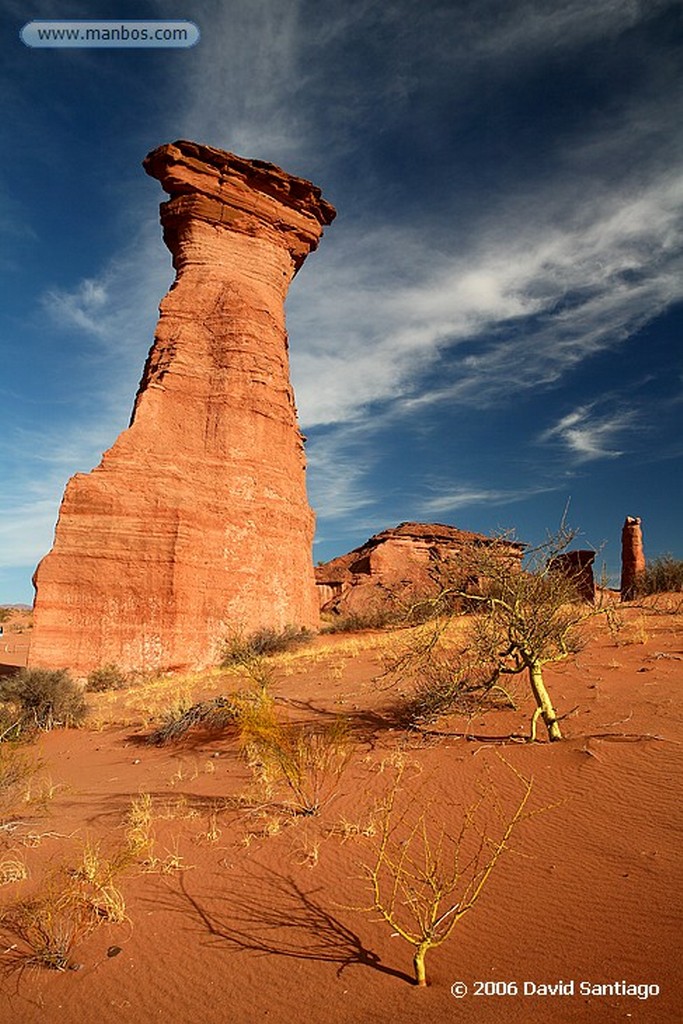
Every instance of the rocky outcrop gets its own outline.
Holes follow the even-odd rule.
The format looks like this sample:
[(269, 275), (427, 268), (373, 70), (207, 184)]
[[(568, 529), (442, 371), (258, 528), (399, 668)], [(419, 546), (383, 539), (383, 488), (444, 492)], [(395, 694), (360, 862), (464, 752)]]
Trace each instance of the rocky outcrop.
[(594, 603), (596, 595), (595, 581), (592, 567), (596, 556), (596, 552), (588, 549), (563, 552), (555, 556), (550, 560), (549, 567), (552, 571), (560, 573), (569, 580), (579, 597), (589, 603)]
[(131, 670), (204, 664), (213, 660), (217, 643), (231, 630), (290, 625), (316, 627), (319, 616), (311, 554), (314, 519), (306, 498), (304, 453), (290, 381), (284, 303), (290, 281), (335, 215), (316, 187), (273, 166), (184, 140), (155, 149), (144, 161), (145, 170), (159, 181), (171, 198), (160, 206), (164, 238), (172, 254), (177, 279), (161, 304), (155, 340), (146, 362), (130, 424), (92, 473), (75, 475), (66, 486), (52, 549), (36, 569), (35, 625), (29, 664), (71, 668), (81, 675), (109, 661)]
[(646, 563), (643, 548), (641, 521), (639, 517), (627, 516), (622, 530), (621, 583), (621, 601), (632, 600), (636, 594), (638, 576), (646, 569)]
[(497, 544), (504, 555), (520, 565), (525, 545), (514, 542), (500, 542), (484, 535), (458, 529), (449, 525), (405, 522), (373, 536), (359, 548), (316, 567), (315, 572), (321, 608), (331, 618), (356, 618), (370, 623), (401, 615), (412, 603), (437, 595), (446, 572), (450, 579), (456, 578), (460, 569), (464, 571), (463, 584), (480, 582), (466, 578), (472, 548)]

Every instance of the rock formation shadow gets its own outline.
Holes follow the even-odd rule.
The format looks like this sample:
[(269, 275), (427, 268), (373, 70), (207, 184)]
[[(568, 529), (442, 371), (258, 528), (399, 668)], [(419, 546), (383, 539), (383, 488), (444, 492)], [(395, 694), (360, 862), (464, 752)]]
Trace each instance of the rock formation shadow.
[[(185, 877), (181, 875), (178, 890), (169, 894), (169, 909), (191, 913), (199, 926), (206, 930), (214, 942), (230, 949), (246, 951), (258, 955), (268, 955), (336, 964), (338, 977), (351, 965), (366, 967), (412, 984), (412, 976), (383, 964), (379, 955), (366, 947), (359, 935), (322, 902), (318, 896), (320, 890), (306, 891), (292, 878), (261, 865), (237, 887), (226, 886), (219, 900), (228, 908), (225, 914), (209, 909), (199, 896), (188, 892)], [(154, 898), (155, 905), (159, 907), (159, 898)]]

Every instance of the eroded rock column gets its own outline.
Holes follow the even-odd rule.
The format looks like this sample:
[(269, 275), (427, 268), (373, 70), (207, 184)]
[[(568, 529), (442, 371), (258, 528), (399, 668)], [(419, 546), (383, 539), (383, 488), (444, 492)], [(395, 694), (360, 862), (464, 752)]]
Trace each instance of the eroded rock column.
[(632, 600), (636, 595), (638, 576), (646, 569), (646, 563), (643, 548), (641, 521), (639, 517), (627, 516), (622, 531), (622, 561), (621, 584), (621, 601)]
[(52, 549), (36, 570), (35, 626), (28, 664), (70, 668), (81, 675), (108, 662), (133, 670), (205, 665), (215, 659), (217, 644), (231, 631), (318, 625), (318, 606), (311, 555), (314, 521), (305, 490), (305, 459), (290, 380), (284, 302), (290, 281), (335, 215), (316, 187), (273, 166), (182, 140), (156, 149), (143, 161), (147, 173), (158, 179), (171, 198), (160, 207), (164, 238), (172, 254), (177, 279), (161, 304), (156, 336), (143, 373), (130, 424), (92, 473), (75, 475), (66, 486)]

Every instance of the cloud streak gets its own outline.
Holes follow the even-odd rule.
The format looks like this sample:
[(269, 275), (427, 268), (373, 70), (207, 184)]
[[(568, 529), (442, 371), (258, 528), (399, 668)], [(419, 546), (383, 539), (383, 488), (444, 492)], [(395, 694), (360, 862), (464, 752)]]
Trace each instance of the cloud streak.
[[(683, 176), (666, 175), (638, 195), (601, 195), (584, 205), (582, 220), (551, 227), (557, 208), (550, 193), (538, 197), (539, 212), (534, 223), (524, 219), (524, 209), (510, 209), (504, 222), (484, 229), (472, 251), (447, 255), (438, 271), (423, 272), (422, 279), (406, 285), (400, 265), (392, 274), (393, 253), (417, 247), (411, 232), (405, 242), (399, 232), (333, 242), (289, 304), (289, 326), (296, 338), (292, 359), (301, 418), (306, 426), (356, 419), (370, 404), (400, 400), (404, 411), (449, 399), (485, 405), (522, 390), (553, 384), (586, 359), (621, 342), (683, 296), (680, 248), (683, 237)], [(449, 378), (425, 390), (425, 377), (450, 349)], [(419, 269), (429, 264), (427, 247), (414, 262)]]
[(623, 450), (617, 450), (613, 446), (619, 437), (634, 426), (635, 417), (633, 411), (626, 411), (604, 415), (596, 415), (594, 404), (578, 407), (564, 416), (552, 427), (542, 433), (539, 438), (542, 443), (558, 440), (567, 447), (577, 463), (583, 463), (597, 459), (616, 458), (624, 454)]

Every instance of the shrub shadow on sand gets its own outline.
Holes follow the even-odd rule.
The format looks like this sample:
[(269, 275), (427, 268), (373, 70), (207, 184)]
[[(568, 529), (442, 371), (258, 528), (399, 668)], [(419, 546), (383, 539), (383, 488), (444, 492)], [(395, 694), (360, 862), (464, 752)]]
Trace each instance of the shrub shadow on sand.
[[(411, 984), (413, 980), (409, 974), (382, 964), (378, 954), (365, 947), (359, 935), (345, 924), (318, 896), (320, 890), (306, 891), (293, 879), (260, 865), (247, 876), (241, 876), (239, 887), (224, 887), (218, 900), (212, 895), (210, 909), (199, 895), (190, 893), (184, 876), (180, 877), (178, 890), (168, 894), (166, 908), (176, 912), (190, 914), (195, 920), (197, 927), (208, 932), (210, 943), (263, 956), (267, 955), (337, 964), (337, 977), (348, 967), (355, 965), (369, 968)], [(226, 910), (215, 910), (217, 904)]]

